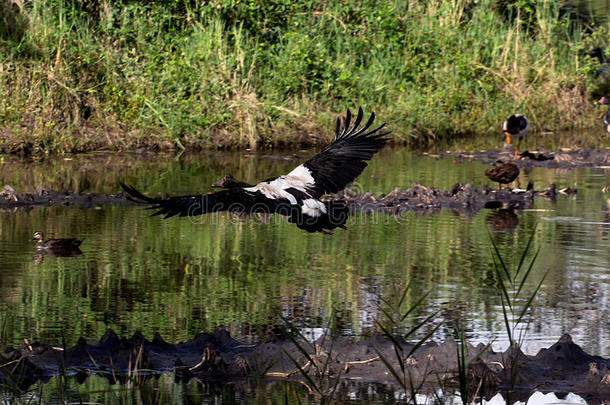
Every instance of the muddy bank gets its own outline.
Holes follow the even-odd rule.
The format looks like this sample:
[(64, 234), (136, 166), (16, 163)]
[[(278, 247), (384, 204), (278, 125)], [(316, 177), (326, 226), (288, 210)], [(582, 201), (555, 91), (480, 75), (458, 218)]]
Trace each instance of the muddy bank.
[[(388, 194), (374, 195), (370, 193), (356, 193), (347, 189), (335, 195), (327, 197), (326, 200), (346, 200), (351, 212), (361, 211), (366, 213), (375, 211), (390, 214), (398, 214), (403, 211), (414, 210), (430, 213), (437, 212), (442, 208), (448, 208), (461, 212), (475, 212), (483, 208), (500, 208), (512, 210), (526, 208), (531, 205), (535, 196), (554, 200), (557, 194), (570, 194), (577, 193), (576, 189), (570, 188), (558, 189), (552, 184), (541, 190), (535, 190), (532, 185), (530, 190), (502, 189), (493, 189), (486, 185), (476, 187), (469, 183), (464, 184), (456, 183), (448, 191), (415, 183), (412, 187), (405, 189), (396, 188)], [(128, 200), (126, 194), (122, 191), (111, 194), (40, 190), (36, 193), (19, 193), (6, 184), (0, 192), (0, 209), (56, 205), (72, 206), (86, 208), (107, 205), (137, 205), (132, 201)]]
[(123, 192), (119, 192), (115, 194), (107, 194), (92, 192), (71, 192), (64, 190), (59, 191), (40, 188), (34, 193), (22, 192), (18, 192), (9, 185), (4, 185), (0, 191), (0, 209), (5, 208), (10, 208), (29, 207), (59, 205), (68, 206), (74, 206), (84, 208), (91, 208), (96, 206), (109, 205), (133, 205), (133, 202), (128, 200)]
[[(94, 373), (104, 376), (110, 380), (124, 382), (130, 378), (174, 371), (178, 380), (194, 378), (210, 381), (235, 381), (254, 377), (268, 381), (280, 379), (299, 381), (313, 391), (330, 390), (338, 380), (382, 383), (400, 390), (403, 375), (424, 393), (443, 387), (451, 392), (458, 386), (457, 373), (456, 343), (451, 340), (438, 344), (431, 342), (415, 350), (410, 357), (405, 356), (415, 347), (399, 338), (387, 339), (379, 334), (359, 342), (343, 336), (335, 340), (321, 338), (315, 344), (299, 340), (284, 339), (275, 336), (265, 343), (246, 345), (232, 338), (225, 329), (219, 328), (212, 333), (199, 333), (191, 340), (175, 344), (166, 343), (158, 334), (150, 341), (138, 333), (128, 339), (119, 337), (110, 329), (98, 341), (89, 343), (81, 338), (75, 346), (65, 348), (44, 344), (23, 342), (18, 348), (8, 347), (0, 357), (0, 381), (17, 383), (23, 390), (39, 379), (61, 374), (73, 375), (82, 380)], [(511, 390), (514, 399), (525, 399), (535, 391), (562, 393), (573, 392), (590, 401), (610, 398), (610, 360), (586, 353), (565, 334), (557, 343), (533, 356), (524, 354), (515, 347), (503, 352), (495, 352), (482, 344), (467, 347), (468, 358), (479, 357), (468, 365), (469, 388), (473, 393), (477, 391), (487, 398)], [(396, 357), (397, 351), (403, 353), (404, 374)], [(511, 385), (511, 372), (516, 367), (516, 383)]]
[(414, 210), (429, 213), (439, 212), (441, 208), (448, 208), (458, 212), (473, 213), (484, 208), (502, 209), (510, 211), (531, 207), (535, 196), (554, 200), (558, 194), (572, 194), (578, 191), (572, 188), (567, 188), (559, 190), (552, 184), (543, 190), (517, 190), (505, 188), (501, 189), (493, 189), (486, 185), (476, 187), (469, 183), (464, 184), (456, 183), (448, 190), (444, 190), (415, 183), (412, 187), (405, 189), (396, 188), (389, 193), (376, 196), (371, 193), (355, 193), (347, 189), (331, 198), (336, 199), (343, 199), (347, 201), (352, 211), (375, 212), (381, 212), (392, 215), (407, 211)]
[[(610, 168), (610, 148), (597, 149), (585, 148), (563, 148), (556, 150), (541, 148), (534, 150), (527, 150), (519, 153), (519, 157), (513, 161), (521, 168), (543, 167), (548, 168), (562, 168), (566, 169), (580, 167), (603, 167)], [(425, 155), (436, 157), (453, 157), (459, 160), (475, 160), (491, 162), (498, 160), (507, 161), (513, 159), (514, 151), (511, 147), (504, 150), (500, 149), (494, 149), (483, 151), (466, 152), (460, 151), (445, 151), (435, 154), (425, 153)]]

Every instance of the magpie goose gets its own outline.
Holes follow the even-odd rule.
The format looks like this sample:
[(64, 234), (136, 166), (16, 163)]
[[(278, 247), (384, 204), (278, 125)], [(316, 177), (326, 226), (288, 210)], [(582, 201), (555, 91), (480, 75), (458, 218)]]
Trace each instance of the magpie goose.
[(604, 125), (605, 130), (609, 133), (610, 133), (610, 98), (605, 96), (602, 96), (597, 102), (597, 104), (604, 105), (608, 105), (608, 110), (602, 117), (602, 121)]
[(518, 137), (518, 138), (513, 159), (517, 157), (519, 147), (522, 140), (529, 129), (529, 123), (526, 117), (520, 114), (512, 114), (503, 122), (502, 130), (506, 137), (506, 143), (509, 144), (511, 143), (511, 137)]
[(505, 163), (501, 160), (497, 160), (494, 164), (495, 165), (484, 172), (486, 176), (493, 181), (498, 182), (501, 188), (501, 184), (508, 184), (512, 182), (519, 176), (520, 170), (515, 164), (511, 163)]
[(382, 130), (385, 124), (371, 129), (375, 116), (372, 112), (366, 123), (361, 126), (364, 114), (361, 107), (352, 125), (352, 113), (348, 109), (344, 120), (337, 119), (334, 141), (327, 147), (285, 175), (268, 179), (253, 185), (239, 181), (229, 174), (214, 185), (225, 189), (218, 192), (200, 195), (177, 196), (164, 199), (147, 197), (131, 186), (120, 184), (135, 202), (150, 204), (150, 209), (158, 210), (152, 215), (162, 215), (166, 218), (174, 216), (192, 216), (221, 211), (228, 211), (236, 213), (277, 213), (285, 216), (300, 228), (310, 232), (324, 232), (339, 227), (344, 227), (348, 212), (347, 203), (341, 200), (323, 201), (319, 200), (324, 194), (339, 192), (352, 182), (365, 168), (368, 160), (387, 143), (389, 131)]

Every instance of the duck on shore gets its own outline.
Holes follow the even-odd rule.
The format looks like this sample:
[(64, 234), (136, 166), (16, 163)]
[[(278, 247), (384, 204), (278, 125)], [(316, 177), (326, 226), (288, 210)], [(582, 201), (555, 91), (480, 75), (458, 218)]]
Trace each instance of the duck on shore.
[(508, 184), (512, 182), (519, 176), (520, 170), (516, 164), (512, 163), (506, 163), (501, 160), (497, 160), (492, 167), (485, 171), (485, 175), (491, 180), (499, 183), (499, 188), (503, 184)]
[(237, 180), (229, 174), (213, 185), (225, 189), (215, 193), (171, 197), (164, 199), (147, 197), (134, 188), (120, 183), (133, 201), (143, 204), (149, 204), (151, 209), (158, 210), (152, 215), (162, 215), (166, 218), (174, 216), (192, 216), (222, 211), (229, 211), (235, 213), (276, 213), (286, 216), (300, 228), (310, 232), (324, 232), (339, 227), (343, 228), (348, 214), (347, 202), (341, 200), (325, 201), (319, 199), (325, 194), (333, 194), (342, 190), (353, 181), (364, 169), (371, 158), (387, 143), (389, 131), (382, 131), (384, 124), (370, 130), (376, 116), (372, 112), (365, 124), (361, 126), (364, 114), (361, 107), (352, 125), (352, 113), (348, 109), (344, 120), (337, 119), (334, 142), (286, 175), (270, 178), (253, 185)]

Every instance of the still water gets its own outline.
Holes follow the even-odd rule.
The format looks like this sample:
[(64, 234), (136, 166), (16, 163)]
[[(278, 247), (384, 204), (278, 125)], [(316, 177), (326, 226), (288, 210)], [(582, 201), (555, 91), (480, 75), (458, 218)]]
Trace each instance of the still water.
[[(0, 217), (0, 335), (3, 345), (20, 343), (20, 338), (73, 345), (81, 335), (89, 341), (98, 339), (108, 327), (127, 337), (139, 330), (150, 339), (156, 331), (168, 342), (178, 342), (222, 324), (237, 338), (251, 343), (264, 339), (273, 327), (282, 324), (281, 317), (288, 318), (312, 338), (328, 332), (359, 337), (375, 332), (375, 320), (383, 319), (382, 301), (397, 302), (401, 290), (410, 283), (407, 305), (428, 294), (419, 308), (402, 326), (405, 330), (429, 315), (436, 314), (420, 335), (442, 323), (432, 339), (442, 342), (458, 324), (465, 328), (470, 342), (493, 342), (495, 350), (508, 347), (491, 250), (491, 237), (509, 266), (516, 267), (531, 232), (535, 232), (528, 260), (540, 249), (528, 287), (531, 292), (546, 273), (532, 311), (523, 351), (532, 353), (553, 343), (566, 332), (589, 353), (610, 357), (610, 196), (601, 190), (610, 184), (610, 170), (591, 168), (560, 170), (536, 168), (521, 174), (521, 185), (532, 179), (538, 189), (554, 183), (579, 189), (575, 196), (558, 195), (556, 202), (536, 198), (534, 208), (517, 213), (518, 222), (513, 229), (501, 229), (490, 210), (468, 215), (445, 210), (426, 216), (411, 211), (399, 217), (357, 214), (347, 222), (348, 230), (337, 230), (333, 235), (309, 234), (277, 217), (242, 220), (222, 212), (201, 217), (164, 219), (149, 216), (150, 212), (134, 206), (103, 206), (87, 209), (56, 206), (2, 211)], [(37, 187), (115, 193), (121, 180), (145, 192), (158, 195), (202, 192), (227, 172), (250, 183), (287, 172), (312, 153), (303, 151), (296, 154), (214, 153), (188, 156), (156, 155), (151, 156), (95, 154), (28, 162), (8, 159), (0, 167), (0, 185), (10, 184), (18, 191), (35, 191)], [(415, 182), (446, 189), (456, 182), (490, 183), (483, 173), (488, 166), (485, 162), (453, 161), (390, 148), (377, 155), (352, 188), (377, 194), (411, 186)], [(71, 257), (38, 256), (28, 240), (37, 229), (49, 237), (83, 237), (82, 255)]]

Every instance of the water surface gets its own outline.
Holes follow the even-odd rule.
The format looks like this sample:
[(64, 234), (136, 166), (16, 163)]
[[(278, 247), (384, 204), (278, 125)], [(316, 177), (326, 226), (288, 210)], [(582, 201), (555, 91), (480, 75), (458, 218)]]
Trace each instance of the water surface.
[[(223, 324), (239, 339), (258, 342), (286, 317), (312, 337), (328, 332), (361, 338), (376, 331), (375, 320), (384, 320), (379, 306), (395, 304), (402, 289), (410, 284), (407, 305), (428, 294), (414, 316), (402, 324), (403, 331), (434, 312), (433, 321), (421, 330), (420, 337), (439, 323), (443, 324), (432, 338), (441, 341), (452, 334), (455, 324), (466, 328), (468, 340), (487, 343), (493, 340), (495, 349), (506, 349), (507, 343), (490, 239), (496, 243), (507, 265), (515, 267), (531, 233), (535, 232), (528, 259), (541, 249), (527, 288), (531, 292), (542, 277), (547, 274), (534, 305), (524, 347), (529, 354), (552, 344), (565, 332), (592, 354), (610, 356), (610, 203), (601, 188), (610, 184), (609, 170), (590, 168), (559, 170), (537, 168), (521, 174), (521, 185), (531, 179), (539, 189), (553, 183), (578, 188), (576, 196), (558, 196), (556, 202), (536, 198), (534, 208), (517, 213), (516, 227), (504, 230), (489, 210), (467, 215), (444, 209), (429, 216), (410, 211), (396, 218), (382, 214), (356, 215), (347, 222), (348, 231), (338, 230), (333, 235), (309, 234), (277, 217), (242, 220), (227, 213), (163, 220), (138, 207), (105, 206), (88, 209), (53, 206), (0, 212), (0, 331), (3, 344), (18, 344), (21, 338), (73, 345), (80, 336), (96, 341), (108, 327), (125, 336), (141, 331), (149, 339), (158, 331), (167, 341), (176, 342)], [(209, 185), (227, 172), (250, 183), (287, 172), (312, 153), (300, 150), (296, 159), (289, 154), (218, 153), (184, 156), (152, 156), (93, 154), (39, 161), (7, 160), (0, 168), (0, 184), (11, 184), (17, 191), (34, 191), (36, 187), (114, 193), (120, 180), (151, 194), (194, 193), (209, 190)], [(492, 183), (484, 177), (485, 163), (441, 159), (401, 150), (383, 150), (353, 185), (353, 190), (386, 193), (397, 187), (407, 188), (415, 182), (446, 189), (456, 182)], [(74, 257), (37, 256), (28, 240), (36, 229), (51, 237), (83, 237), (82, 255)]]

